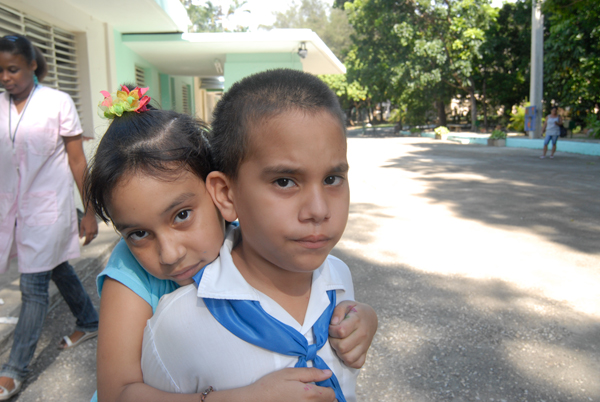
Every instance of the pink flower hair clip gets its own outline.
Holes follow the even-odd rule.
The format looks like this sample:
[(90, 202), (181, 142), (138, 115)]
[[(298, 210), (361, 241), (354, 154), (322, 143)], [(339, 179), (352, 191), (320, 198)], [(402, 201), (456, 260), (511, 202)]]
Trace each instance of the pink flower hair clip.
[(148, 110), (147, 105), (151, 98), (145, 94), (150, 87), (142, 88), (137, 87), (130, 91), (127, 87), (123, 85), (122, 90), (118, 91), (113, 95), (106, 91), (101, 91), (104, 99), (98, 106), (101, 112), (100, 115), (105, 118), (112, 119), (117, 116), (121, 117), (124, 112), (134, 112), (139, 113)]

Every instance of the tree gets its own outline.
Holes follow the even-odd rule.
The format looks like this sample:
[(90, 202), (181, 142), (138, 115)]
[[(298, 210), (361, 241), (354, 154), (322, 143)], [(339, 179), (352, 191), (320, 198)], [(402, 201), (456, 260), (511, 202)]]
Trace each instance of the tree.
[(276, 20), (274, 24), (265, 28), (307, 28), (313, 30), (327, 45), (338, 58), (343, 61), (345, 52), (351, 43), (350, 38), (352, 31), (352, 27), (349, 23), (345, 11), (338, 9), (332, 9), (328, 4), (324, 3), (320, 0), (302, 0), (300, 6), (294, 2), (290, 8), (284, 12), (275, 13)]
[(319, 78), (323, 80), (337, 95), (341, 106), (346, 112), (349, 124), (354, 125), (354, 122), (352, 116), (352, 111), (354, 110), (358, 112), (361, 106), (364, 106), (368, 99), (368, 93), (366, 89), (362, 87), (359, 83), (355, 81), (348, 83), (345, 74), (334, 74), (330, 75), (320, 75)]
[(354, 0), (343, 5), (349, 13), (349, 20), (355, 30), (351, 52), (355, 54), (349, 67), (350, 76), (355, 77), (372, 91), (375, 85), (378, 93), (417, 109), (422, 107), (424, 102), (436, 103), (440, 124), (445, 122), (445, 105), (455, 93), (469, 93), (471, 100), (472, 127), (476, 126), (477, 111), (475, 73), (481, 62), (480, 48), (485, 38), (485, 32), (496, 16), (497, 10), (491, 7), (488, 0), (438, 0), (424, 1), (402, 0)]
[(223, 12), (222, 7), (213, 5), (211, 1), (207, 1), (201, 5), (195, 4), (198, 3), (191, 0), (180, 0), (186, 9), (189, 17), (192, 24), (188, 31), (191, 32), (225, 32), (229, 31), (238, 32), (246, 32), (248, 27), (237, 26), (232, 30), (226, 29), (223, 25), (223, 20), (238, 12), (242, 11), (242, 7), (246, 4), (246, 1), (235, 0), (226, 13)]
[(548, 100), (553, 100), (563, 106), (571, 106), (576, 120), (583, 120), (586, 113), (597, 107), (600, 103), (600, 29), (598, 23), (600, 19), (600, 3), (596, 0), (547, 0), (543, 7), (549, 29), (548, 36), (545, 42), (544, 73), (544, 97)]
[[(504, 113), (508, 116), (513, 106), (523, 103), (529, 97), (531, 44), (531, 0), (520, 0), (515, 3), (505, 3), (500, 10), (496, 19), (485, 32), (485, 39), (481, 47), (481, 62), (476, 79), (483, 93), (484, 107), (488, 101), (495, 107), (504, 106)], [(484, 109), (484, 113), (487, 121), (487, 115)]]

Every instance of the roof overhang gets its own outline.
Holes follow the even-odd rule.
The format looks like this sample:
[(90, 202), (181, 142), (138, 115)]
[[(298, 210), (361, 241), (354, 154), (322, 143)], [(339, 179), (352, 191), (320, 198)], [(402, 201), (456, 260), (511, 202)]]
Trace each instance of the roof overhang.
[(301, 43), (305, 42), (308, 52), (306, 58), (301, 59), (304, 71), (314, 74), (342, 74), (346, 72), (345, 67), (318, 36), (311, 29), (274, 29), (269, 31), (251, 32), (201, 33), (167, 34), (123, 34), (123, 43), (133, 51), (164, 73), (175, 75), (205, 77), (223, 76), (215, 65), (215, 60), (225, 63), (228, 54), (272, 53), (284, 53), (297, 54)]
[(72, 6), (97, 19), (109, 23), (116, 30), (122, 33), (171, 32), (186, 32), (190, 23), (186, 10), (179, 0), (137, 0), (133, 1), (113, 0), (63, 0)]

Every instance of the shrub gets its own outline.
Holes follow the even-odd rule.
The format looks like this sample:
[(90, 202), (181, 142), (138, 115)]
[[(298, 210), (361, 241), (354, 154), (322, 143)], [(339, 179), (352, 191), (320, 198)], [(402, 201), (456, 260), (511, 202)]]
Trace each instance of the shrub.
[(508, 127), (516, 131), (520, 132), (524, 132), (525, 124), (525, 108), (531, 104), (527, 103), (523, 106), (518, 106), (516, 113), (511, 114), (510, 121), (511, 122)]
[(443, 137), (448, 135), (450, 131), (449, 130), (447, 127), (443, 126), (440, 126), (434, 129), (436, 136), (437, 137), (443, 138)]
[(586, 127), (588, 130), (588, 136), (594, 138), (599, 138), (600, 140), (600, 119), (599, 121), (595, 114), (591, 113), (586, 117), (585, 121)]
[(490, 135), (489, 139), (505, 139), (507, 138), (507, 134), (504, 131), (500, 130), (493, 130), (492, 134)]

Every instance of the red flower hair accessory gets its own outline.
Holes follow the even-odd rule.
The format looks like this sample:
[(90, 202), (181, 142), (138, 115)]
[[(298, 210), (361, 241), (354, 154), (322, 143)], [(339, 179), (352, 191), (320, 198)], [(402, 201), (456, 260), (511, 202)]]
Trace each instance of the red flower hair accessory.
[(145, 94), (149, 88), (141, 88), (137, 87), (130, 91), (127, 87), (123, 85), (122, 90), (113, 95), (106, 91), (100, 91), (104, 97), (104, 101), (100, 102), (98, 107), (102, 111), (101, 116), (112, 119), (116, 116), (121, 116), (125, 112), (134, 112), (139, 113), (147, 110), (147, 105), (151, 98)]

